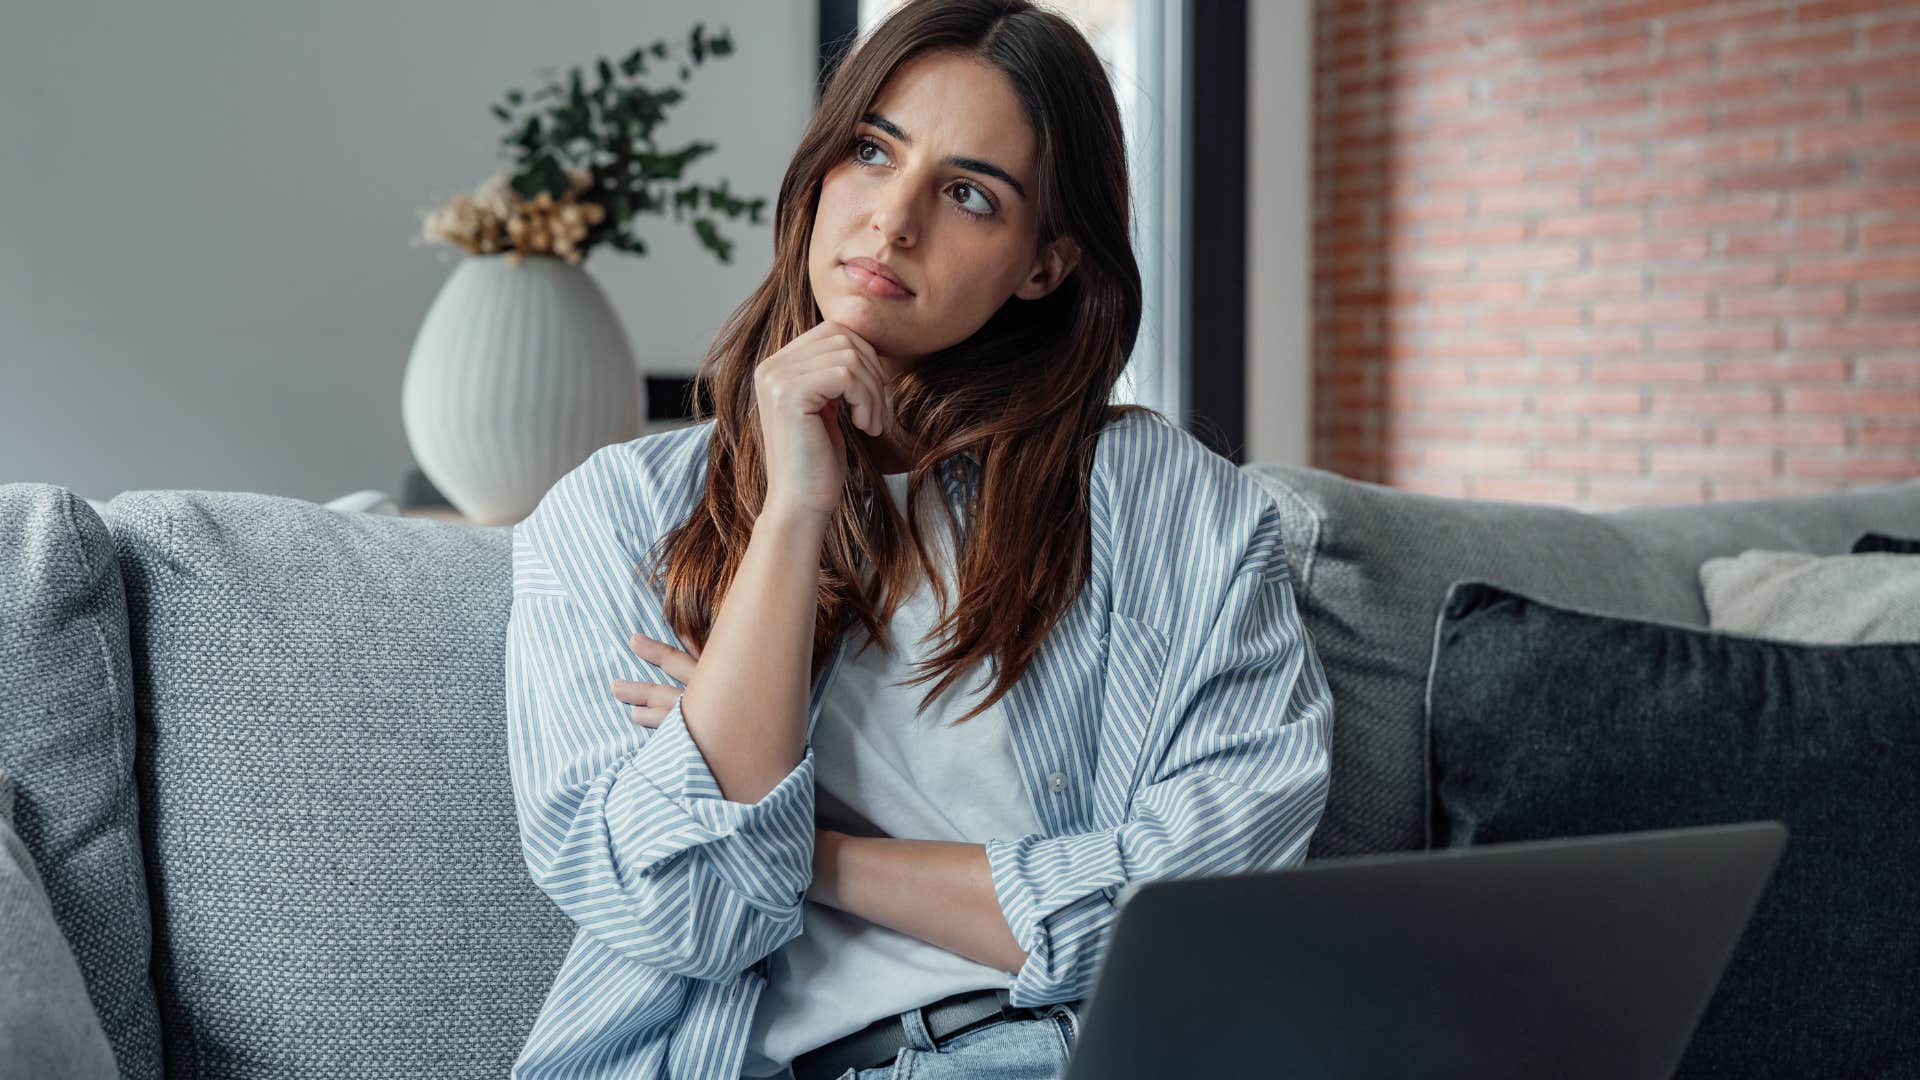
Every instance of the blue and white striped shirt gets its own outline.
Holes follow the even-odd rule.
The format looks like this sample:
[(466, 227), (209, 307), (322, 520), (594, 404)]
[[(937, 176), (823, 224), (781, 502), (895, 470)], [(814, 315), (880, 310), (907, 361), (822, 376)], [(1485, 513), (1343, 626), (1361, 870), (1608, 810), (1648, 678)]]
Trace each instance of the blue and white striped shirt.
[[(737, 1079), (770, 954), (799, 933), (815, 838), (812, 728), (851, 634), (844, 634), (809, 695), (809, 745), (801, 762), (756, 804), (725, 800), (675, 705), (652, 730), (636, 723), (610, 690), (611, 678), (678, 685), (627, 646), (633, 632), (685, 648), (637, 572), (658, 538), (689, 514), (703, 489), (711, 420), (601, 448), (555, 484), (513, 532), (513, 594), (506, 653), (509, 761), (527, 866), (536, 884), (580, 927), (512, 1073), (516, 1077)], [(1298, 618), (1276, 510), (1259, 482), (1187, 433), (1151, 414), (1126, 414), (1100, 432), (1090, 484), (1092, 571), (1086, 585), (1001, 703), (1040, 833), (985, 844), (995, 892), (1014, 937), (1029, 955), (1009, 991), (1015, 1006), (1071, 1000), (1088, 994), (1117, 913), (1116, 896), (1131, 881), (1266, 870), (1300, 863), (1327, 801), (1332, 708), (1326, 679)], [(939, 482), (962, 525), (981, 470), (971, 451), (940, 463)]]

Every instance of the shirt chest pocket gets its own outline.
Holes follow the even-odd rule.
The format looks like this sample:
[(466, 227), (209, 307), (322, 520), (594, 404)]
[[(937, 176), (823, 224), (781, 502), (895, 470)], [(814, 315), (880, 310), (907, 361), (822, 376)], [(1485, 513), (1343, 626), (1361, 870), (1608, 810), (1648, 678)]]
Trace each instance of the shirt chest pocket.
[(1169, 645), (1166, 635), (1151, 624), (1117, 611), (1111, 611), (1102, 684), (1103, 701), (1099, 729), (1099, 782), (1095, 809), (1108, 826), (1121, 822), (1153, 750), (1149, 743), (1158, 727), (1157, 720), (1164, 699)]

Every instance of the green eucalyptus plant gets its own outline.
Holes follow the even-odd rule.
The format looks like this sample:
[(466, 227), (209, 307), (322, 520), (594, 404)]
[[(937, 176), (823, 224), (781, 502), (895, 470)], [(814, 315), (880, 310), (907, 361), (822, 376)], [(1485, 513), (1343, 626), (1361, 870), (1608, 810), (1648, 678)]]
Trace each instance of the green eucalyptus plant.
[(581, 67), (572, 67), (564, 84), (554, 79), (555, 68), (538, 69), (548, 83), (530, 93), (512, 88), (489, 110), (507, 129), (500, 142), (512, 159), (512, 169), (471, 195), (457, 197), (430, 217), (422, 235), (428, 240), (455, 243), (474, 253), (555, 254), (577, 263), (598, 244), (644, 256), (647, 245), (633, 230), (641, 214), (664, 214), (670, 207), (677, 222), (691, 214), (695, 236), (723, 263), (731, 263), (733, 243), (720, 232), (716, 215), (761, 224), (767, 198), (737, 198), (724, 178), (712, 186), (684, 179), (688, 165), (715, 149), (713, 142), (697, 140), (663, 151), (654, 141), (654, 130), (684, 95), (679, 87), (652, 88), (639, 81), (651, 65), (674, 65), (683, 84), (706, 59), (731, 55), (735, 47), (726, 29), (708, 37), (704, 23), (695, 23), (679, 58), (664, 39), (634, 49), (616, 64), (603, 57), (594, 63), (596, 79), (590, 88)]

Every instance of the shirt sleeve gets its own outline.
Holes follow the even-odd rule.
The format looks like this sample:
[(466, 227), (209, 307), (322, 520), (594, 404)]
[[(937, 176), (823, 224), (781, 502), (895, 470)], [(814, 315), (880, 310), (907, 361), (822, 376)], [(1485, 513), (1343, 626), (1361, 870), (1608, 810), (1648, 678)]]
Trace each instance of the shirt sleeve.
[(627, 644), (634, 632), (681, 647), (654, 595), (633, 572), (644, 553), (628, 530), (578, 496), (590, 485), (562, 482), (513, 533), (513, 593), (506, 645), (508, 754), (526, 864), (537, 886), (610, 953), (669, 972), (709, 980), (727, 979), (754, 965), (801, 932), (803, 896), (811, 881), (814, 834), (813, 750), (755, 804), (727, 800), (686, 727), (678, 701), (653, 730), (632, 720), (629, 706), (612, 697), (612, 678), (678, 686), (662, 669), (638, 657)]
[(1118, 827), (1076, 834), (989, 841), (985, 847), (996, 895), (1017, 941), (1029, 955), (1010, 988), (1013, 1005), (1038, 1005), (1086, 996), (1118, 913), (1115, 897), (1126, 884), (1156, 879), (1258, 872), (1300, 863), (1324, 810), (1328, 789), (1332, 702), (1324, 674), (1300, 623), (1278, 536), (1268, 530), (1244, 555), (1204, 635), (1183, 656), (1189, 657), (1143, 753), (1150, 755), (1125, 819)]

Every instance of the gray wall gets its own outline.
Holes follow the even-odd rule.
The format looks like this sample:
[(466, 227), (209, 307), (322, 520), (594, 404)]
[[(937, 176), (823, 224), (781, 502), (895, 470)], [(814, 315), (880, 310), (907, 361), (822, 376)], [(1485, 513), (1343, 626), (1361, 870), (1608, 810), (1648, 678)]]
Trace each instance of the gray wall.
[(658, 138), (664, 148), (698, 137), (719, 147), (693, 167), (704, 183), (728, 177), (735, 193), (768, 197), (766, 225), (724, 224), (737, 243), (734, 264), (723, 268), (672, 216), (646, 220), (647, 257), (598, 249), (585, 264), (616, 305), (644, 371), (689, 374), (723, 319), (763, 276), (771, 258), (771, 207), (782, 172), (813, 105), (815, 3), (798, 0), (566, 0), (550, 4), (417, 2), (398, 6), (359, 0), (297, 5), (186, 0), (154, 5), (68, 0), (9, 4), (0, 38), (0, 472), (0, 481), (54, 482), (92, 499), (141, 488), (252, 490), (323, 501), (367, 487), (395, 493), (412, 461), (401, 422), (400, 389), (408, 351), (427, 307), (462, 252), (438, 246), (409, 247), (423, 209), (505, 167), (489, 105), (509, 86), (536, 87), (538, 68), (584, 66), (660, 37), (681, 41), (696, 20), (731, 29), (737, 52), (698, 68)]

